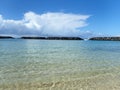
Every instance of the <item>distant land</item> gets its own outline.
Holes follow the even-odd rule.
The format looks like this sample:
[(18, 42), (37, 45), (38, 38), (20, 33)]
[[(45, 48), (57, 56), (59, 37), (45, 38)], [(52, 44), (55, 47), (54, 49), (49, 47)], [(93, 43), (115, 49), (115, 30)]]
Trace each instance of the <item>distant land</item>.
[[(85, 40), (79, 37), (46, 37), (32, 36), (24, 36), (19, 38), (20, 39), (35, 39), (48, 40)], [(9, 36), (0, 36), (0, 39), (15, 39), (15, 37)]]
[(0, 36), (0, 39), (14, 39), (14, 37), (10, 36)]
[[(78, 37), (46, 37), (32, 36), (23, 36), (18, 39), (34, 39), (47, 40), (85, 40), (87, 39), (85, 39)], [(103, 41), (120, 41), (120, 37), (92, 37), (88, 39), (86, 40), (92, 40)], [(0, 36), (0, 39), (17, 39), (15, 37), (9, 36)]]
[(50, 40), (84, 40), (82, 38), (78, 37), (21, 37), (21, 39), (37, 39)]
[(120, 41), (120, 37), (93, 37), (88, 40), (98, 40), (101, 41), (99, 40), (104, 41)]

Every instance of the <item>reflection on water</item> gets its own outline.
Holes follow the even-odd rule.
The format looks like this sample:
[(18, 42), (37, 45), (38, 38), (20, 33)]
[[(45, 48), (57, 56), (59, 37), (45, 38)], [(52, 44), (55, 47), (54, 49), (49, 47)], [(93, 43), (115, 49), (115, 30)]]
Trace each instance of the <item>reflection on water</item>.
[[(0, 90), (9, 89), (13, 90), (13, 88), (17, 88), (18, 90), (22, 87), (22, 90), (31, 89), (29, 88), (33, 89), (42, 88), (39, 90), (48, 90), (52, 87), (52, 90), (66, 90), (66, 88), (72, 89), (72, 90), (80, 88), (83, 88), (83, 90), (86, 90), (87, 87), (92, 88), (96, 88), (91, 90), (95, 90), (98, 88), (102, 90), (103, 90), (110, 87), (114, 88), (115, 86), (118, 88), (117, 86), (119, 81), (117, 81), (118, 79), (120, 68), (120, 57), (119, 59), (120, 51), (120, 42), (106, 41), (82, 41), (52, 40), (24, 40), (16, 39), (14, 40), (0, 40)], [(101, 86), (103, 86), (106, 88), (101, 88)], [(113, 80), (114, 82), (115, 85), (113, 85)], [(108, 79), (109, 83), (107, 81)]]

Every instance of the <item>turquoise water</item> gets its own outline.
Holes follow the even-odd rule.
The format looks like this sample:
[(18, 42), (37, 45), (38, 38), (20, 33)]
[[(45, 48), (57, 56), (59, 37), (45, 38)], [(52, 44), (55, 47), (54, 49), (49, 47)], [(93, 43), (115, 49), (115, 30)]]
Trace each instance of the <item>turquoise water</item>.
[(54, 82), (70, 81), (79, 79), (86, 78), (103, 75), (112, 74), (118, 75), (120, 70), (120, 42), (118, 41), (75, 41), (69, 40), (71, 41), (63, 40), (31, 40), (11, 39), (8, 39), (4, 40), (0, 40), (0, 87), (2, 88), (2, 84), (6, 85), (18, 83), (31, 83), (35, 82), (39, 83)]

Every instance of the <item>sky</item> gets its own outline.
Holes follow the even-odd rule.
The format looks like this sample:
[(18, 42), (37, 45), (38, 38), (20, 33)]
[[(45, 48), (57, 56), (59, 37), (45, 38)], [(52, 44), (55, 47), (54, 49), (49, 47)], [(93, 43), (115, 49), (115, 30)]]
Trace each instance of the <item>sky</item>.
[(27, 35), (46, 36), (78, 36), (83, 37), (104, 36), (110, 35), (111, 36), (120, 36), (120, 0), (0, 0), (0, 35), (20, 35), (22, 36)]

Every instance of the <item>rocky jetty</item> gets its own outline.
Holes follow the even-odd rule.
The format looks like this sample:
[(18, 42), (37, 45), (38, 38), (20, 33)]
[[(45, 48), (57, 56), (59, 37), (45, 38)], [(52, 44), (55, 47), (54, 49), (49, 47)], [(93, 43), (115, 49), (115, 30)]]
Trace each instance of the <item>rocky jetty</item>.
[(90, 40), (98, 40), (101, 41), (99, 40), (104, 41), (120, 41), (120, 37), (94, 37), (89, 39)]
[(37, 39), (50, 40), (84, 40), (82, 38), (78, 37), (21, 37), (21, 39)]
[(0, 36), (0, 39), (15, 39), (13, 37), (9, 36)]

